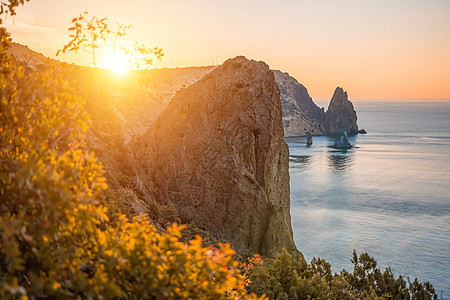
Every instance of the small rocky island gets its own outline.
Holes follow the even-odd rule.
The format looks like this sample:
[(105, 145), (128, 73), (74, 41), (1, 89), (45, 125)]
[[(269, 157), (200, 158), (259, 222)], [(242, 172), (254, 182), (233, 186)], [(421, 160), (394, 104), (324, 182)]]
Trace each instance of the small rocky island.
[(337, 138), (334, 142), (333, 147), (337, 149), (350, 149), (354, 146), (349, 142), (348, 137), (346, 132), (345, 131), (342, 135)]

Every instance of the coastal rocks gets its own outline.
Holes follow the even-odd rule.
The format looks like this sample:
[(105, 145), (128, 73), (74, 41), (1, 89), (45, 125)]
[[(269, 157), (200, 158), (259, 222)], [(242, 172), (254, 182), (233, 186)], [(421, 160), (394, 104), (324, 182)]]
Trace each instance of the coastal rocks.
[(358, 133), (357, 118), (353, 105), (348, 99), (347, 93), (342, 88), (338, 87), (335, 91), (333, 96), (331, 100), (327, 111), (325, 120), (326, 134), (329, 135), (334, 136), (342, 134), (345, 132), (349, 134), (354, 134)]
[(354, 146), (348, 141), (348, 137), (346, 132), (343, 133), (343, 134), (334, 141), (334, 143), (333, 147), (337, 149), (350, 149)]
[(313, 101), (305, 87), (287, 73), (276, 70), (273, 70), (275, 78), (280, 90), (280, 95), (282, 108), (284, 131), (285, 136), (305, 136), (307, 131), (314, 135), (325, 135), (326, 133), (323, 121), (325, 114), (322, 108), (319, 108)]
[(279, 90), (272, 72), (264, 62), (257, 62), (241, 56), (229, 60), (197, 82), (177, 93), (164, 111), (143, 135), (130, 143), (140, 170), (138, 176), (154, 200), (163, 204), (170, 202), (174, 206), (183, 222), (193, 222), (200, 228), (207, 231), (220, 240), (229, 242), (238, 251), (258, 253), (272, 258), (285, 247), (299, 261), (305, 260), (294, 244), (290, 216), (288, 147), (284, 140)]
[(305, 87), (287, 73), (274, 70), (276, 81), (279, 87), (283, 114), (283, 118), (284, 132), (285, 136), (306, 136), (307, 131), (312, 135), (329, 135), (334, 136), (342, 134), (345, 130), (349, 135), (358, 133), (357, 120), (356, 113), (352, 104), (348, 99), (347, 93), (340, 87), (337, 88), (331, 100), (326, 113), (313, 102)]
[(359, 131), (358, 129), (358, 134), (367, 134), (367, 131), (364, 129), (360, 129)]
[(312, 140), (312, 136), (310, 132), (308, 132), (310, 131), (306, 132), (306, 137), (307, 139), (306, 144), (307, 146), (311, 146), (313, 141)]

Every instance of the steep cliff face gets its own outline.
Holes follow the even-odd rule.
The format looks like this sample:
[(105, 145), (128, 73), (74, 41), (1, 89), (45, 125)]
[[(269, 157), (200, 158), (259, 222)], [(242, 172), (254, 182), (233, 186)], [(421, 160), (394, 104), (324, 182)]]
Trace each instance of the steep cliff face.
[[(117, 80), (108, 71), (72, 66), (66, 77), (82, 98), (90, 99), (87, 108), (92, 118), (92, 125), (86, 136), (86, 145), (103, 164), (110, 188), (102, 195), (104, 201), (114, 209), (119, 208), (130, 217), (140, 213), (148, 213), (156, 226), (162, 226), (175, 217), (167, 204), (171, 203), (184, 222), (192, 222), (205, 231), (205, 235), (219, 241), (230, 242), (241, 254), (258, 253), (273, 257), (284, 247), (300, 261), (303, 257), (294, 244), (290, 216), (288, 159), (288, 148), (284, 140), (279, 91), (273, 74), (265, 63), (250, 61), (242, 56), (228, 61), (198, 82), (201, 77), (216, 68), (211, 67), (155, 70), (130, 73), (126, 79)], [(17, 56), (24, 52), (27, 59), (29, 49), (15, 47)]]
[(284, 132), (285, 136), (305, 136), (308, 131), (313, 135), (322, 135), (326, 134), (323, 122), (325, 115), (324, 110), (318, 107), (313, 101), (305, 87), (287, 73), (276, 70), (274, 70), (275, 78), (280, 90), (280, 94), (283, 114), (283, 118)]
[(330, 102), (328, 109), (326, 113), (325, 123), (326, 131), (327, 135), (339, 135), (345, 132), (349, 134), (358, 134), (357, 117), (353, 105), (348, 99), (347, 93), (342, 88), (338, 87), (335, 91), (333, 96)]
[(284, 247), (301, 261), (303, 257), (294, 245), (290, 216), (288, 155), (288, 147), (284, 141), (279, 91), (273, 74), (265, 63), (249, 60), (244, 57), (237, 57), (229, 60), (197, 82), (178, 93), (144, 135), (131, 144), (136, 159), (139, 163), (138, 181), (142, 182), (141, 188), (159, 203), (171, 202), (184, 222), (192, 222), (221, 240), (229, 241), (236, 249), (247, 249), (251, 252), (274, 257)]

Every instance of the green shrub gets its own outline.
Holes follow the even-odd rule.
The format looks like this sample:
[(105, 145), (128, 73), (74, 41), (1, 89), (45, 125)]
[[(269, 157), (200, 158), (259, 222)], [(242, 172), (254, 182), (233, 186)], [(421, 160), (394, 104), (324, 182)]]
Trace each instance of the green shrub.
[(251, 258), (248, 263), (244, 263), (241, 267), (249, 283), (247, 289), (259, 295), (265, 294), (271, 299), (430, 299), (437, 299), (435, 291), (430, 283), (421, 283), (416, 280), (407, 287), (405, 281), (401, 276), (396, 279), (388, 268), (383, 273), (377, 266), (375, 259), (364, 252), (358, 257), (354, 251), (352, 261), (354, 265), (353, 274), (344, 270), (340, 273), (332, 274), (330, 264), (324, 260), (314, 258), (309, 265), (302, 265), (295, 261), (287, 251), (283, 250), (276, 259), (265, 259), (265, 263), (258, 259), (258, 264), (254, 262), (255, 258)]

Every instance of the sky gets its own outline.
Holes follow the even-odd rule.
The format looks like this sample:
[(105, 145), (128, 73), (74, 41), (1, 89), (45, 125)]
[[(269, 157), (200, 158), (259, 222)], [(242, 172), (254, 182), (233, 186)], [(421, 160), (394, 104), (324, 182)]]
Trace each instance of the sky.
[[(287, 72), (305, 86), (314, 99), (330, 99), (337, 86), (343, 87), (352, 99), (450, 99), (450, 0), (272, 0), (229, 0), (225, 1), (207, 0), (167, 0), (163, 1), (143, 0), (32, 0), (17, 10), (17, 16), (5, 20), (14, 41), (28, 46), (32, 49), (53, 58), (58, 50), (69, 41), (68, 32), (72, 18), (85, 11), (100, 17), (107, 17), (110, 22), (133, 25), (126, 37), (129, 42), (134, 41), (163, 48), (165, 55), (161, 61), (156, 61), (153, 67), (179, 67), (218, 64), (237, 55), (244, 55), (248, 58), (265, 61), (271, 68)], [(71, 54), (58, 55), (58, 59), (86, 65), (92, 61), (87, 56)], [(104, 63), (108, 58), (102, 57)]]

